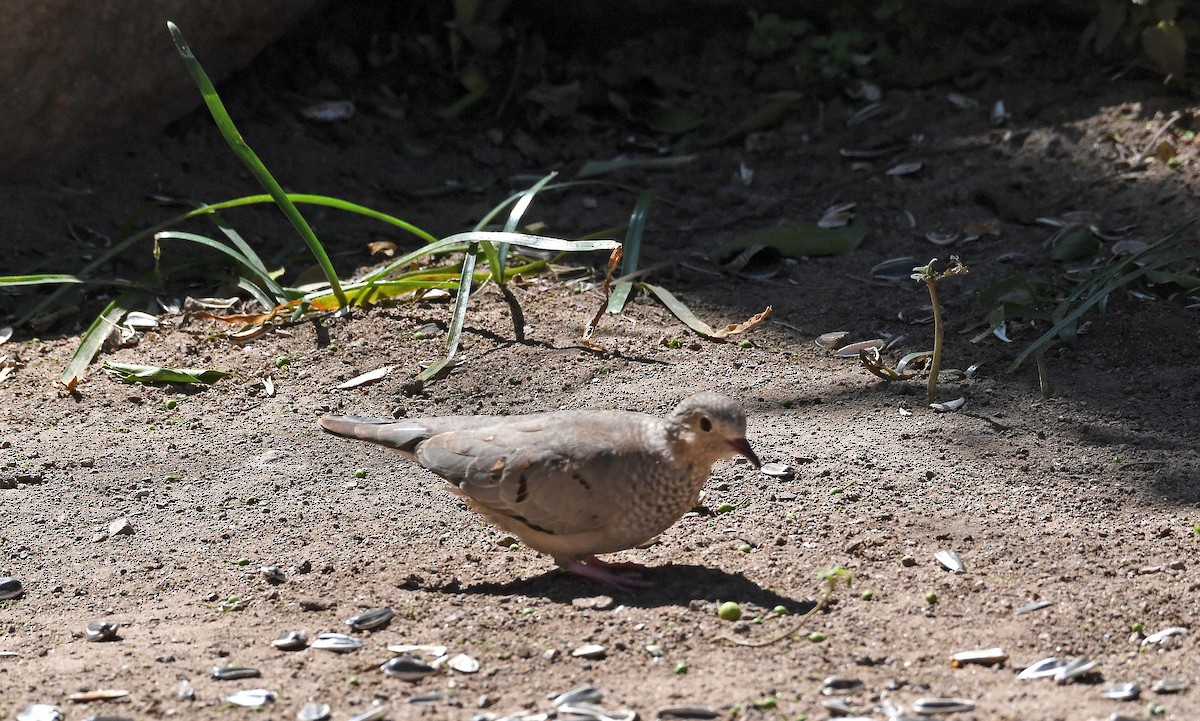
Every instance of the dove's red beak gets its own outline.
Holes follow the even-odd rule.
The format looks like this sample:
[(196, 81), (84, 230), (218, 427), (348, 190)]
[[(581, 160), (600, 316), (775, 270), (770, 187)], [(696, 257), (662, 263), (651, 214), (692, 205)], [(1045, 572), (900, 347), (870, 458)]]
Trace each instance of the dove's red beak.
[(749, 459), (756, 468), (761, 468), (761, 463), (745, 438), (727, 441), (735, 452)]

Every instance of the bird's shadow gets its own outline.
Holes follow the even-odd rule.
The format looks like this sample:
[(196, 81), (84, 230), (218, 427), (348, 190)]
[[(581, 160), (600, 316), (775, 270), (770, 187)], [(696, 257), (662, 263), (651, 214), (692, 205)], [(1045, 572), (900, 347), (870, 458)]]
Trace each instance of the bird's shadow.
[(735, 599), (769, 609), (782, 604), (792, 613), (805, 613), (815, 605), (815, 601), (792, 598), (761, 586), (741, 574), (732, 574), (708, 567), (683, 564), (670, 564), (646, 569), (642, 576), (655, 585), (649, 588), (626, 591), (603, 585), (555, 569), (534, 577), (503, 582), (486, 582), (463, 586), (455, 580), (443, 585), (424, 585), (424, 590), (433, 592), (478, 595), (518, 595), (543, 598), (568, 605), (576, 598), (599, 595), (611, 595), (617, 603), (632, 607), (651, 608), (673, 605), (688, 605), (691, 601), (699, 599), (714, 601)]

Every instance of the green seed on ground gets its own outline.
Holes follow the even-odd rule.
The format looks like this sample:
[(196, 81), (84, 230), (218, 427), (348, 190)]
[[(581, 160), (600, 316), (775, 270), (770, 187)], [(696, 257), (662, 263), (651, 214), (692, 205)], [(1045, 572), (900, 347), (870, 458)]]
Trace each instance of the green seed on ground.
[(290, 357), (284, 356), (278, 356), (275, 361), (276, 368), (283, 368), (288, 365), (291, 361)]
[(744, 553), (749, 553), (753, 548), (747, 543), (741, 543), (737, 548), (738, 551)]
[(932, 605), (938, 603), (938, 596), (936, 592), (930, 591), (924, 594), (924, 600), (928, 603)]
[(241, 557), (235, 561), (235, 564), (239, 566), (245, 566), (250, 564), (250, 560), (246, 557)]
[(175, 399), (168, 399), (165, 403), (166, 409), (171, 410), (177, 407), (178, 403)]
[(788, 615), (789, 612), (786, 606), (780, 605), (776, 605), (771, 611), (777, 615)]
[(716, 509), (716, 513), (721, 514), (730, 512), (736, 509), (738, 507), (735, 505), (727, 502), (719, 505)]
[(825, 634), (818, 632), (814, 631), (807, 635), (807, 640), (814, 643), (818, 643), (823, 642), (826, 638)]
[(368, 475), (366, 469), (360, 468), (353, 471), (353, 476), (356, 478), (364, 478)]
[(863, 591), (861, 595), (861, 599), (868, 601), (873, 599), (873, 592), (869, 590)]
[(687, 673), (690, 667), (687, 662), (679, 662), (674, 666), (672, 673), (676, 675), (681, 675)]
[(718, 606), (718, 615), (722, 620), (731, 621), (736, 621), (741, 618), (742, 612), (739, 604), (732, 601), (726, 601)]

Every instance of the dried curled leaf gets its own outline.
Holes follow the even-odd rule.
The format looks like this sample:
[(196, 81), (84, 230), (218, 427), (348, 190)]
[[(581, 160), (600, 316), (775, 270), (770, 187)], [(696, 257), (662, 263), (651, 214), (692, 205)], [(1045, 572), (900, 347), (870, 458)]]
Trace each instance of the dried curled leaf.
[(622, 260), (623, 252), (623, 247), (619, 245), (611, 250), (607, 266), (606, 274), (603, 286), (604, 297), (597, 312), (585, 327), (583, 335), (577, 341), (579, 345), (589, 350), (603, 353), (607, 352), (605, 348), (591, 340), (591, 337), (608, 308), (610, 295), (612, 290), (612, 281), (613, 275)]
[(766, 319), (772, 311), (772, 307), (768, 306), (765, 310), (738, 324), (731, 324), (718, 329), (714, 329), (695, 315), (692, 311), (665, 288), (648, 283), (642, 283), (644, 287), (656, 296), (677, 318), (694, 331), (703, 336), (715, 340), (722, 340), (730, 336), (742, 333), (756, 326)]

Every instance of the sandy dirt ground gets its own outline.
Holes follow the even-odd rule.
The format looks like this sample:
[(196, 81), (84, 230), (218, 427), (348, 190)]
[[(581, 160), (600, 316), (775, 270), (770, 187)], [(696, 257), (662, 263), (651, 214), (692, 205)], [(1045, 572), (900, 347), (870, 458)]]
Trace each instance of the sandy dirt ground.
[[(1143, 71), (1074, 60), (1073, 41), (1041, 32), (995, 51), (1007, 61), (963, 80), (884, 90), (882, 114), (847, 127), (866, 101), (814, 94), (787, 118), (748, 137), (697, 148), (695, 161), (674, 171), (623, 170), (614, 182), (543, 193), (525, 217), (570, 238), (625, 224), (641, 188), (656, 188), (641, 263), (712, 326), (740, 322), (772, 305), (768, 321), (727, 343), (700, 339), (648, 295), (602, 321), (594, 337), (606, 354), (579, 348), (580, 332), (602, 302), (602, 256), (568, 258), (575, 270), (526, 277), (512, 285), (524, 314), (524, 341), (517, 341), (507, 303), (493, 285), (472, 296), (458, 368), (422, 388), (411, 382), (421, 362), (439, 357), (451, 312), (447, 301), (397, 302), (278, 326), (250, 344), (230, 343), (230, 326), (146, 302), (160, 325), (101, 355), (73, 394), (56, 381), (105, 298), (103, 289), (82, 294), (76, 310), (0, 345), (13, 370), (0, 384), (0, 576), (18, 579), (24, 593), (0, 603), (0, 718), (10, 719), (34, 704), (56, 704), (70, 721), (87, 717), (294, 718), (311, 701), (340, 721), (383, 705), (390, 719), (569, 716), (550, 701), (574, 687), (595, 687), (608, 717), (669, 717), (690, 706), (695, 718), (826, 719), (840, 712), (876, 719), (920, 710), (919, 699), (960, 698), (975, 704), (951, 719), (1199, 719), (1200, 419), (1196, 298), (1115, 291), (1074, 347), (1047, 354), (1054, 393), (1044, 400), (1032, 361), (1010, 374), (1006, 366), (1047, 327), (1010, 322), (1006, 344), (987, 331), (983, 290), (1017, 271), (1069, 291), (1069, 273), (1099, 261), (1051, 261), (1044, 244), (1055, 230), (1034, 220), (1083, 213), (1100, 228), (1152, 243), (1197, 215), (1196, 105)], [(701, 503), (651, 545), (610, 557), (644, 563), (653, 588), (627, 593), (567, 575), (480, 520), (435, 477), (391, 452), (323, 434), (314, 421), (323, 412), (398, 417), (609, 407), (664, 414), (682, 397), (709, 388), (739, 398), (749, 417), (748, 438), (762, 460), (791, 466), (791, 476), (766, 476), (745, 462), (718, 462)], [(396, 214), (440, 236), (467, 229), (507, 194), (556, 169), (569, 179), (586, 161), (649, 152), (671, 141), (602, 108), (549, 119), (523, 78), (500, 113), (495, 104), (450, 123), (431, 118), (456, 93), (394, 65), (345, 67), (360, 39), (341, 31), (290, 37), (221, 89), (246, 138), (289, 190), (330, 194)], [(213, 201), (259, 191), (201, 110), (161, 132), (147, 131), (5, 180), (6, 271), (71, 273), (117, 238), (128, 215), (155, 192)], [(694, 86), (677, 101), (702, 114), (707, 138), (733, 126), (775, 88), (741, 58), (744, 32), (665, 31), (590, 56), (549, 48), (548, 83), (622, 64), (669, 71)], [(888, 383), (813, 342), (825, 332), (898, 340), (883, 354), (889, 363), (932, 346), (932, 325), (905, 322), (930, 301), (919, 283), (873, 278), (876, 263), (909, 255), (918, 264), (955, 253), (971, 271), (940, 285), (947, 326), (945, 367), (979, 370), (941, 382), (939, 400), (966, 399), (957, 412), (933, 412), (925, 402), (924, 377)], [(869, 229), (857, 251), (825, 258), (765, 259), (742, 275), (720, 270), (705, 255), (721, 241), (782, 222), (815, 222), (830, 206), (851, 201)], [(308, 211), (344, 278), (372, 265), (368, 242), (418, 243), (379, 224), (317, 208)], [(227, 216), (290, 282), (311, 264), (284, 220), (261, 208)], [(474, 674), (445, 667), (415, 682), (381, 673), (393, 644), (435, 644), (478, 661)], [(101, 370), (104, 361), (221, 369), (235, 374), (208, 386), (122, 384)], [(278, 651), (271, 642), (285, 631), (352, 633), (362, 649)], [(1023, 668), (1050, 656), (1094, 660), (1096, 668), (1067, 682), (1017, 679)], [(781, 635), (828, 590), (821, 573), (837, 567), (852, 575), (796, 634), (762, 647), (736, 644)], [(336, 124), (307, 121), (297, 109), (328, 99), (353, 99), (358, 113)], [(185, 274), (163, 286), (163, 300), (223, 295), (228, 290)], [(150, 244), (138, 245), (104, 273), (132, 278), (153, 266)], [(926, 237), (992, 221), (999, 234), (939, 247)], [(383, 629), (353, 633), (345, 619), (378, 606), (397, 614)], [(1126, 162), (1166, 138), (1177, 147), (1179, 165)], [(268, 689), (275, 698), (256, 713), (225, 700), (243, 689)], [(1004, 660), (952, 667), (952, 653), (994, 648)], [(88, 642), (83, 629), (99, 619), (120, 625), (115, 640)], [(395, 368), (379, 382), (345, 390), (337, 385), (383, 365)], [(214, 680), (213, 666), (257, 668), (259, 678)], [(0, 311), (15, 315), (37, 289), (0, 298)], [(1139, 683), (1136, 701), (1105, 699), (1106, 688)], [(892, 147), (881, 157), (848, 160), (840, 149)], [(112, 700), (71, 701), (73, 693), (128, 691)], [(954, 550), (966, 569), (951, 573), (934, 556)], [(829, 676), (850, 680), (844, 695), (822, 693)], [(163, 244), (165, 262), (203, 251)], [(717, 616), (724, 601), (741, 605), (738, 623)], [(1164, 679), (1190, 683), (1181, 693), (1153, 691)], [(888, 176), (889, 167), (920, 161), (918, 173)], [(463, 189), (431, 196), (418, 192), (450, 181)], [(1002, 99), (1009, 118), (997, 127), (988, 115)], [(946, 99), (954, 92), (979, 102), (963, 110)], [(1174, 627), (1187, 630), (1155, 644), (1151, 635)]]

